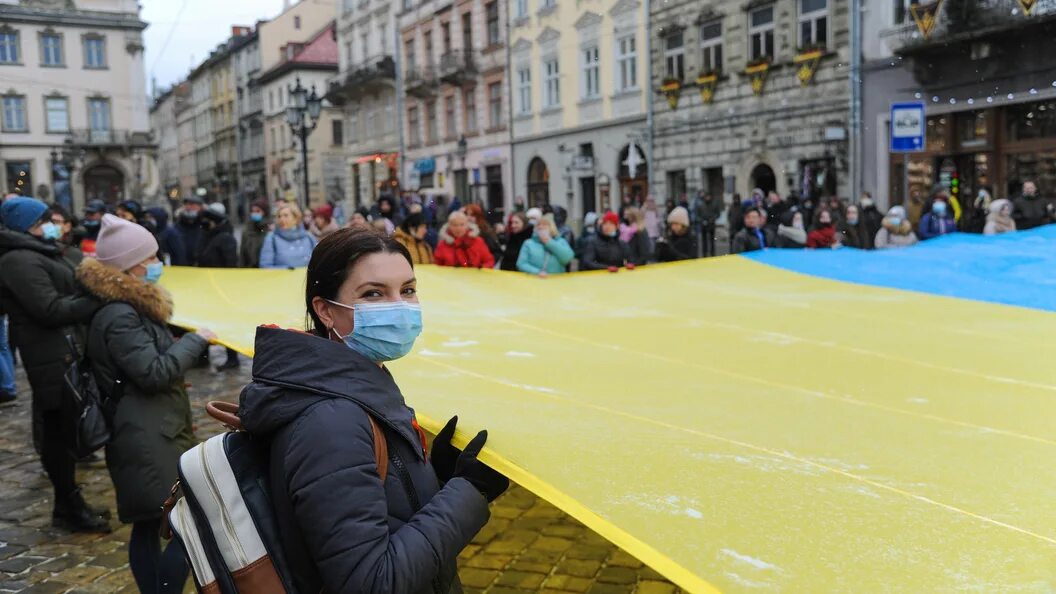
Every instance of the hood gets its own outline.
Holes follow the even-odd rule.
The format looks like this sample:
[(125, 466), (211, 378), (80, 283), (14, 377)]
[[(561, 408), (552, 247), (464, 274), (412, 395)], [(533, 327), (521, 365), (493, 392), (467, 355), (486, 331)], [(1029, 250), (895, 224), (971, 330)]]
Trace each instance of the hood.
[(0, 256), (10, 251), (22, 249), (26, 249), (34, 251), (50, 256), (56, 256), (60, 254), (59, 246), (55, 244), (45, 242), (27, 233), (22, 233), (4, 229), (0, 229)]
[(346, 398), (354, 401), (407, 440), (421, 456), (421, 443), (412, 423), (412, 411), (407, 408), (403, 396), (390, 373), (343, 344), (302, 332), (263, 326), (257, 328), (251, 382), (241, 393), (239, 415), (245, 430), (258, 435), (271, 434), (292, 422), (311, 406), (331, 398)]
[(150, 284), (127, 273), (102, 264), (94, 259), (84, 259), (78, 267), (76, 273), (77, 279), (91, 293), (107, 303), (124, 302), (129, 304), (141, 314), (160, 323), (165, 323), (171, 318), (173, 311), (173, 301), (171, 295), (159, 286)]
[[(449, 245), (453, 245), (456, 239), (447, 232), (448, 224), (445, 223), (440, 229), (439, 236), (441, 240)], [(473, 221), (468, 221), (468, 227), (467, 236), (473, 238), (478, 237), (480, 233), (479, 227)]]
[(228, 219), (225, 218), (215, 223), (217, 224), (211, 229), (202, 229), (208, 236), (213, 237), (222, 233), (226, 233), (233, 234), (233, 227)]
[(169, 219), (168, 213), (162, 207), (151, 207), (145, 211), (154, 218), (157, 224), (156, 232), (160, 233), (168, 227)]
[(560, 227), (565, 225), (567, 221), (568, 213), (564, 207), (560, 206), (553, 206), (553, 214), (555, 223)]
[(999, 200), (992, 201), (989, 206), (989, 213), (996, 216), (1000, 215), (1000, 210), (1006, 205), (1011, 208), (1011, 202), (1006, 199), (997, 199)]

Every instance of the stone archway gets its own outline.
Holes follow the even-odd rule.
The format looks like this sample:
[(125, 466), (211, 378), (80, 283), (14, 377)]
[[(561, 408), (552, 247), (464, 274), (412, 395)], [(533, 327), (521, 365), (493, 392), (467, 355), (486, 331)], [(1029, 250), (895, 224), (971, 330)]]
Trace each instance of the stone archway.
[(758, 163), (752, 170), (749, 177), (749, 182), (752, 189), (757, 188), (761, 189), (765, 195), (777, 189), (777, 179), (774, 171), (767, 163)]
[(529, 164), (527, 176), (528, 202), (528, 207), (541, 207), (549, 203), (549, 172), (546, 163), (539, 157), (534, 157)]

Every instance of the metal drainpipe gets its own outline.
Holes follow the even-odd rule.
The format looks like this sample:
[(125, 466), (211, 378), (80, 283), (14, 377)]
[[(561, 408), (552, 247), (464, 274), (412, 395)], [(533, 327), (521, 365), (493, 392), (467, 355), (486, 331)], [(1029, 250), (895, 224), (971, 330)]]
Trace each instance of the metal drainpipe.
[(654, 110), (653, 81), (652, 38), (651, 0), (644, 0), (645, 20), (645, 52), (647, 72), (645, 89), (647, 101), (647, 174), (648, 178), (647, 191), (647, 197), (654, 195), (655, 176), (654, 163)]
[(861, 195), (862, 187), (861, 140), (862, 123), (861, 104), (862, 100), (861, 91), (862, 39), (861, 0), (850, 0), (850, 88), (850, 131), (849, 162), (851, 183), (850, 188), (851, 194), (850, 201), (856, 202)]
[(406, 178), (405, 155), (406, 151), (403, 120), (404, 112), (404, 84), (403, 61), (401, 54), (399, 18), (397, 14), (393, 28), (393, 41), (394, 47), (393, 54), (395, 62), (396, 76), (396, 128), (398, 132), (399, 146), (399, 153), (398, 162), (399, 170), (397, 175), (400, 182), (400, 190), (406, 190)]
[(508, 219), (509, 215), (513, 210), (514, 198), (516, 194), (515, 150), (514, 133), (514, 115), (512, 58), (511, 51), (512, 42), (511, 35), (511, 28), (510, 3), (499, 4), (506, 8), (506, 32), (505, 39), (506, 45), (505, 49), (506, 57), (506, 78), (509, 140), (510, 154), (509, 167), (510, 178), (509, 201), (505, 195), (503, 201), (504, 213), (504, 222)]

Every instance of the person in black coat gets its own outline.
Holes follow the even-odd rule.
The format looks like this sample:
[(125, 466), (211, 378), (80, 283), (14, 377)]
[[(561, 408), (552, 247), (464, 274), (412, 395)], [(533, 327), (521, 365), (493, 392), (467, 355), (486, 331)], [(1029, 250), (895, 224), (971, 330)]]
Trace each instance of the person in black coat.
[[(238, 268), (238, 250), (237, 241), (234, 236), (232, 227), (226, 216), (225, 207), (220, 203), (214, 203), (203, 209), (200, 215), (203, 231), (197, 251), (196, 260), (198, 267), (217, 268)], [(217, 367), (217, 371), (237, 369), (240, 365), (237, 352), (230, 348), (226, 348), (226, 362)]]
[(185, 198), (181, 209), (176, 212), (176, 219), (175, 228), (179, 235), (185, 250), (185, 256), (181, 259), (187, 267), (196, 265), (197, 250), (202, 233), (202, 227), (200, 215), (204, 207), (202, 200), (197, 196), (190, 196)]
[(81, 532), (109, 532), (108, 514), (87, 505), (75, 481), (75, 462), (69, 441), (75, 426), (75, 411), (71, 410), (64, 394), (63, 376), (71, 359), (67, 338), (72, 338), (83, 350), (85, 327), (102, 303), (85, 293), (75, 280), (74, 271), (81, 258), (80, 251), (55, 243), (62, 231), (49, 220), (47, 207), (43, 202), (29, 198), (8, 198), (0, 208), (0, 217), (6, 230), (0, 231), (0, 310), (8, 314), (11, 343), (18, 349), (32, 389), (32, 410), (34, 441), (39, 444), (42, 464), (54, 488), (53, 526)]
[(667, 262), (694, 259), (698, 257), (698, 246), (697, 235), (691, 232), (689, 215), (686, 209), (682, 207), (676, 207), (668, 216), (669, 233), (659, 242), (657, 247), (658, 261)]
[[(308, 267), (306, 300), (312, 333), (261, 327), (257, 330), (252, 382), (241, 393), (239, 413), (244, 430), (270, 447), (269, 487), (281, 539), (298, 592), (435, 594), (462, 591), (457, 576), (457, 556), (489, 519), (488, 504), (507, 489), (509, 481), (476, 458), (488, 435), (482, 430), (461, 453), (450, 444), (458, 417), (452, 418), (427, 451), (425, 436), (385, 363), (408, 354), (422, 327), (411, 257), (401, 244), (370, 229), (350, 228), (326, 236), (315, 250)], [(384, 482), (376, 464), (375, 435), (385, 440), (390, 462)], [(376, 333), (360, 332), (360, 326), (396, 329), (382, 341), (370, 339)]]
[(630, 253), (627, 244), (619, 239), (618, 233), (619, 217), (615, 212), (607, 211), (602, 219), (600, 233), (597, 234), (586, 243), (579, 265), (579, 270), (608, 270), (614, 273), (630, 261)]
[(517, 271), (517, 260), (524, 242), (531, 238), (533, 233), (533, 228), (530, 224), (525, 213), (520, 211), (512, 214), (509, 220), (509, 227), (506, 232), (506, 245), (500, 265), (500, 270)]
[[(180, 235), (169, 223), (168, 213), (162, 207), (151, 207), (146, 210), (145, 222), (153, 221), (154, 233), (159, 245), (159, 257), (168, 259), (169, 266), (185, 266), (189, 264), (186, 262), (187, 252)], [(151, 225), (144, 225), (149, 229)]]

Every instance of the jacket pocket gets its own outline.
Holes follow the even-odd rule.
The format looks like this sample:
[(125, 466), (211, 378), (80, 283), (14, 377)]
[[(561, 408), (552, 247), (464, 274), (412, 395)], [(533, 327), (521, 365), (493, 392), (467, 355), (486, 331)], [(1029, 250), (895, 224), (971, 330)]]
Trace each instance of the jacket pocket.
[(180, 436), (187, 427), (185, 416), (175, 411), (171, 411), (164, 414), (161, 420), (160, 427), (160, 433), (167, 439), (173, 440)]

